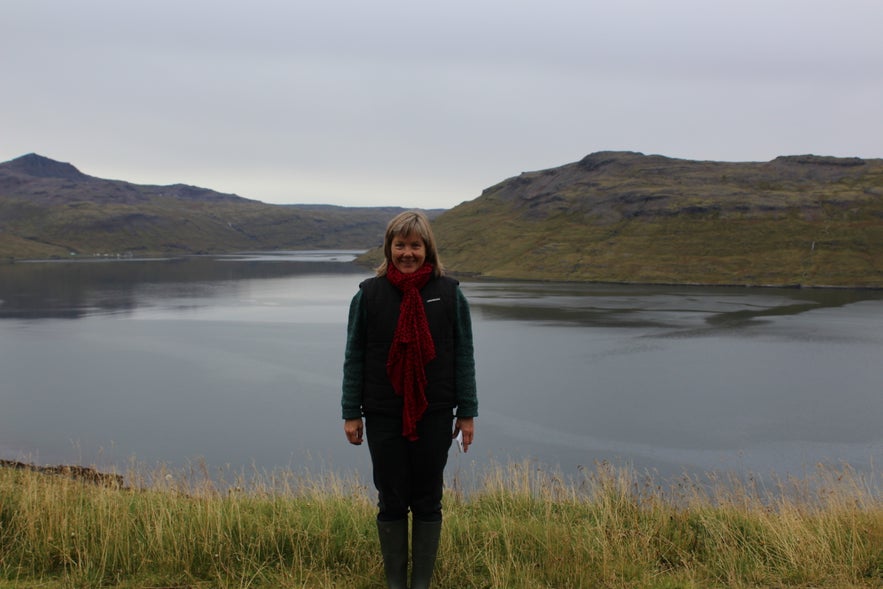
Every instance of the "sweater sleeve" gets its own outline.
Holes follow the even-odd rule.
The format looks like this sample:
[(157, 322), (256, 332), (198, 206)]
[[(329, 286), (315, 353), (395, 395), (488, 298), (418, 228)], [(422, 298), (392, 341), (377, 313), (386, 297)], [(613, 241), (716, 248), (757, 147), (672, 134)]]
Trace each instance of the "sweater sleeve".
[(456, 366), (455, 381), (457, 400), (457, 417), (474, 417), (478, 415), (478, 407), (473, 338), (470, 309), (466, 298), (458, 286), (457, 291), (457, 300), (455, 308), (455, 360)]
[(342, 393), (341, 405), (343, 419), (354, 419), (362, 416), (362, 401), (365, 355), (365, 316), (360, 289), (354, 296), (350, 305), (348, 319), (346, 345), (344, 357)]

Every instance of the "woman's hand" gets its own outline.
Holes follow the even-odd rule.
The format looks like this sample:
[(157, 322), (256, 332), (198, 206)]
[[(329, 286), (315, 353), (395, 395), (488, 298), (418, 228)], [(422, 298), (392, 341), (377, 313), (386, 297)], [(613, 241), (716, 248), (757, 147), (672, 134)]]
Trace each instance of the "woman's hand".
[(363, 441), (363, 437), (364, 427), (362, 418), (357, 418), (353, 419), (347, 419), (344, 424), (344, 428), (347, 439), (351, 444), (357, 445), (361, 445)]
[(456, 418), (452, 437), (456, 438), (459, 432), (463, 433), (462, 439), (463, 453), (467, 452), (469, 447), (473, 441), (474, 437), (474, 418), (470, 417), (466, 418)]

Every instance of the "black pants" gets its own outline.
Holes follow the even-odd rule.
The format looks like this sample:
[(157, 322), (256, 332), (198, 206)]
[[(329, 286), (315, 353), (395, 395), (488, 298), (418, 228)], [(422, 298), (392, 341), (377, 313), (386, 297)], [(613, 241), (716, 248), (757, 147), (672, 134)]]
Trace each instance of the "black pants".
[(448, 410), (424, 415), (417, 427), (418, 440), (411, 442), (402, 436), (402, 418), (380, 415), (366, 415), (366, 435), (373, 466), (373, 479), (379, 495), (377, 520), (382, 521), (393, 521), (406, 518), (410, 509), (416, 519), (427, 522), (441, 521), (441, 504), (443, 489), (443, 474), (452, 440), (453, 418), (452, 412)]

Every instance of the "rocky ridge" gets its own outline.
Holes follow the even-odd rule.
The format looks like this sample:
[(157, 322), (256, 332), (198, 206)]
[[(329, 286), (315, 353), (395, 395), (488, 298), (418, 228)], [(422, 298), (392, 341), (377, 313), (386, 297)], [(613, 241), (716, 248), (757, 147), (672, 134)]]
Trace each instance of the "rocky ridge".
[(519, 174), (484, 190), (480, 196), (447, 212), (436, 222), (447, 263), (462, 273), (487, 277), (620, 282), (883, 287), (883, 161), (808, 155), (778, 157), (770, 162), (744, 163), (681, 160), (631, 152), (598, 152), (561, 167)]

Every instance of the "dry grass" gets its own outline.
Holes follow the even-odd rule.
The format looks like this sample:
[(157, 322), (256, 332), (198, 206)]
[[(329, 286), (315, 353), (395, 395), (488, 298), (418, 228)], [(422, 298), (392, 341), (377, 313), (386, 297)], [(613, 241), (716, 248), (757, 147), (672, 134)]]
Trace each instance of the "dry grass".
[[(582, 587), (637, 588), (762, 587), (880, 587), (883, 583), (883, 509), (877, 479), (845, 470), (821, 469), (806, 479), (782, 481), (768, 489), (751, 479), (708, 477), (701, 480), (687, 477), (666, 486), (632, 471), (602, 464), (573, 480), (525, 463), (490, 468), (468, 494), (453, 487), (446, 496), (445, 522), (435, 586), (441, 589), (470, 587), (493, 588)], [(101, 486), (57, 475), (0, 468), (0, 587), (244, 587), (383, 587), (374, 522), (373, 490), (357, 479), (325, 473), (262, 472), (215, 481), (200, 467), (178, 473), (159, 468), (152, 471), (134, 470), (126, 475), (128, 486)]]

